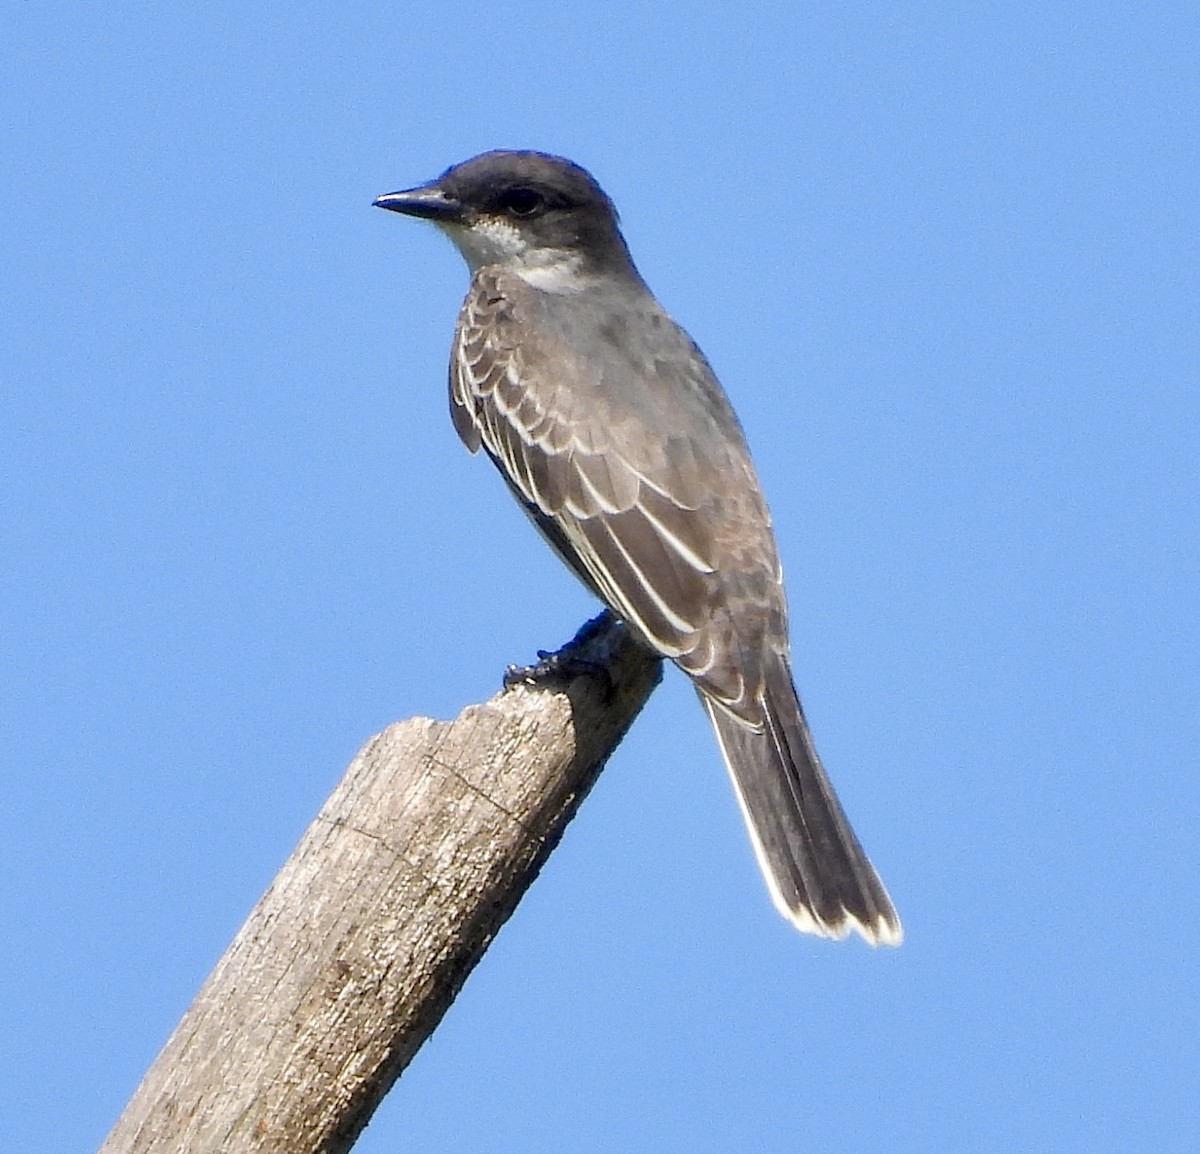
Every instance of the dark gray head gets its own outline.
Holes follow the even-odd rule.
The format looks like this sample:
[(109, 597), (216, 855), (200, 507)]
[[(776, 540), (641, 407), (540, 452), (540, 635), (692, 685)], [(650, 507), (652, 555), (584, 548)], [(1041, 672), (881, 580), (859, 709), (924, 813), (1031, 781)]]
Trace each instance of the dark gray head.
[(449, 168), (436, 181), (408, 190), (382, 195), (374, 205), (432, 221), (448, 233), (472, 269), (498, 264), (548, 282), (566, 273), (634, 271), (613, 203), (585, 169), (565, 159), (533, 151), (491, 151)]

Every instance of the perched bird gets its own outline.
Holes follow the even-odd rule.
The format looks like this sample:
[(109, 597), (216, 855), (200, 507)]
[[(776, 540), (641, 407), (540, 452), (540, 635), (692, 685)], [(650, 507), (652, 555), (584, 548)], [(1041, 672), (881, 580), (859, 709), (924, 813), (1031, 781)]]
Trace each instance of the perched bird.
[(613, 203), (586, 170), (564, 159), (532, 151), (491, 151), (449, 169), (434, 182), (381, 196), (374, 205), (434, 222), (465, 257), (473, 278), (459, 316), (450, 363), (450, 403), (455, 430), (471, 452), (484, 448), (529, 516), (568, 565), (651, 649), (670, 659), (691, 678), (716, 732), (766, 881), (777, 908), (800, 930), (839, 939), (854, 928), (870, 943), (899, 944), (902, 930), (889, 896), (852, 830), (819, 759), (791, 677), (786, 599), (770, 517), (738, 419), (702, 352), (654, 298), (632, 262)]

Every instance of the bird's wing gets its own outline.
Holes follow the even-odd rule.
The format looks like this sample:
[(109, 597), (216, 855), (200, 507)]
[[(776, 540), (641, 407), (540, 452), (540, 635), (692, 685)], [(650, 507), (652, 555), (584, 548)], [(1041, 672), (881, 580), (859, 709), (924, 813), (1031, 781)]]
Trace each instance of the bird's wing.
[[(650, 435), (636, 389), (655, 393), (653, 380), (601, 380), (623, 371), (620, 355), (599, 356), (547, 323), (539, 292), (501, 270), (482, 270), (475, 278), (460, 315), (450, 373), (451, 414), (460, 437), (472, 451), (484, 446), (530, 514), (567, 561), (622, 618), (639, 630), (656, 650), (680, 663), (710, 696), (749, 720), (757, 721), (754, 651), (761, 648), (764, 630), (774, 629), (787, 638), (779, 568), (766, 510), (735, 421), (732, 441), (727, 435), (705, 436), (700, 406), (678, 392), (679, 412), (668, 415), (663, 434)], [(658, 373), (673, 371), (680, 358), (663, 358)], [(728, 407), (713, 380), (717, 400)], [(626, 376), (639, 370), (630, 362)]]

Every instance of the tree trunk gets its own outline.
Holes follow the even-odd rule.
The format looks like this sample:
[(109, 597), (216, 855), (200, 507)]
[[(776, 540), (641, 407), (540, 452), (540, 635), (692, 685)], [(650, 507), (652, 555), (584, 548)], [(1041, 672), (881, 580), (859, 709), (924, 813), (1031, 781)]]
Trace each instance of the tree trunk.
[(417, 718), (391, 726), (364, 746), (185, 1014), (102, 1147), (101, 1154), (206, 1154), (342, 1152), (350, 1148), (384, 1095), (440, 1020), (470, 972), (544, 863), (602, 767), (661, 677), (661, 663), (604, 615), (559, 654), (554, 680), (512, 686), (485, 704), (470, 706), (452, 723)]

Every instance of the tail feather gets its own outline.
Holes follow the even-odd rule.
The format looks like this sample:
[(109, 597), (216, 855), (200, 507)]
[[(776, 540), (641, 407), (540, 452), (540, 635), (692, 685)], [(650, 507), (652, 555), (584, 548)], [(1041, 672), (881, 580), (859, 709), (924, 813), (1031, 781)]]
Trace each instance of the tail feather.
[(768, 667), (762, 701), (766, 724), (756, 730), (701, 692), (700, 696), (714, 726), (767, 884), (777, 907), (801, 931), (842, 939), (853, 928), (872, 944), (898, 945), (903, 937), (899, 918), (881, 881), (854, 834), (818, 756), (784, 657), (779, 658)]

